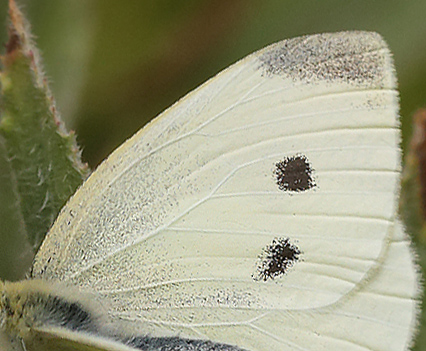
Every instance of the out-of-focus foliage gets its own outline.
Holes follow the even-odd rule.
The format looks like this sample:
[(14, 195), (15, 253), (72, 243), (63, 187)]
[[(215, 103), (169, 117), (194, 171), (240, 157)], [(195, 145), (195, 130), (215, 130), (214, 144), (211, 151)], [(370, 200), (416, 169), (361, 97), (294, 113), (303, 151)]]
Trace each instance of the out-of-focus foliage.
[[(20, 0), (31, 22), (57, 102), (68, 127), (76, 130), (85, 158), (94, 167), (123, 141), (165, 108), (192, 89), (236, 60), (275, 41), (299, 35), (329, 31), (354, 30), (372, 30), (381, 33), (388, 43), (394, 55), (400, 86), (404, 136), (404, 145), (409, 135), (411, 114), (418, 108), (425, 105), (426, 93), (426, 2), (422, 0), (401, 1), (397, 0), (318, 1), (308, 0), (293, 1), (271, 0), (220, 0), (216, 1), (196, 0), (185, 1), (165, 0), (152, 1), (116, 0)], [(0, 1), (0, 18), (6, 18), (6, 1)], [(0, 39), (5, 43), (5, 30), (1, 30)]]
[[(407, 230), (412, 236), (418, 259), (418, 263), (422, 270), (424, 278), (426, 263), (426, 109), (420, 109), (414, 114), (412, 123), (413, 133), (409, 145), (407, 149), (401, 183), (402, 190), (400, 199), (399, 210), (401, 218), (405, 224)], [(420, 331), (415, 350), (424, 350), (426, 345), (425, 343), (426, 323), (426, 314), (423, 308), (419, 321)], [(424, 286), (423, 293), (423, 306), (426, 299)]]
[[(75, 129), (86, 160), (93, 167), (128, 137), (174, 101), (228, 65), (249, 53), (275, 41), (304, 34), (358, 29), (377, 31), (386, 39), (393, 53), (400, 85), (403, 138), (403, 147), (407, 146), (411, 129), (411, 117), (417, 109), (426, 106), (426, 1), (422, 0), (347, 0), (302, 0), (294, 1), (272, 0), (192, 0), (186, 1), (166, 0), (146, 1), (124, 0), (20, 0), (31, 22), (44, 59), (44, 65), (52, 82), (51, 86), (59, 108), (68, 126)], [(426, 349), (426, 332), (422, 332), (416, 350)], [(5, 20), (7, 2), (0, 0), (0, 18)], [(425, 262), (424, 247), (419, 246), (420, 262)], [(0, 34), (0, 40), (6, 42), (4, 29)]]
[(28, 25), (12, 0), (10, 13), (9, 40), (0, 58), (0, 192), (1, 196), (0, 205), (0, 278), (9, 280), (22, 279), (30, 266), (33, 256), (43, 240), (45, 235), (65, 202), (87, 176), (87, 167), (80, 162), (80, 154), (76, 145), (75, 136), (67, 133), (60, 120), (41, 67), (37, 48), (33, 45)]

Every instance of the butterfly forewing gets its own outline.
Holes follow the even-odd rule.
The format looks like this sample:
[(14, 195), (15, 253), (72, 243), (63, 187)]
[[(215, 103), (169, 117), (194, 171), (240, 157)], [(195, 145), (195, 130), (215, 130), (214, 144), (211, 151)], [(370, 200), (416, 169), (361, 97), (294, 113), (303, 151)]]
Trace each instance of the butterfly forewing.
[[(382, 39), (375, 33), (354, 32), (310, 36), (284, 41), (253, 54), (216, 76), (166, 111), (112, 154), (78, 191), (62, 211), (36, 258), (33, 271), (35, 277), (71, 282), (85, 289), (93, 289), (110, 302), (112, 316), (140, 324), (142, 332), (160, 336), (164, 332), (201, 339), (210, 339), (252, 350), (268, 350), (285, 342), (294, 349), (309, 349), (304, 342), (314, 342), (322, 329), (332, 339), (345, 337), (314, 326), (334, 322), (351, 323), (342, 317), (351, 306), (349, 301), (362, 301), (361, 293), (390, 259), (389, 253), (394, 232), (400, 166), (397, 92), (390, 54)], [(379, 325), (384, 315), (373, 318), (360, 311), (363, 326)], [(305, 341), (289, 337), (301, 322), (300, 331), (310, 335)], [(401, 334), (406, 341), (413, 324), (401, 323)], [(342, 345), (326, 338), (320, 340), (331, 349)], [(359, 332), (347, 335), (354, 346), (362, 336)], [(395, 256), (407, 254), (405, 245)], [(386, 280), (383, 291), (395, 283)], [(381, 291), (376, 298), (386, 305)], [(411, 291), (402, 289), (409, 299)], [(408, 270), (415, 271), (410, 260)]]

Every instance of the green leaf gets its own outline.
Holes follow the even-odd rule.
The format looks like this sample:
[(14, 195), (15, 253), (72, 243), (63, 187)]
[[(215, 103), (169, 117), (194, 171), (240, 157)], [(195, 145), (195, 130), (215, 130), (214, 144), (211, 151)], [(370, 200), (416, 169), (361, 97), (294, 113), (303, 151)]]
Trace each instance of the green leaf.
[[(12, 259), (1, 256), (0, 263), (0, 277), (11, 280), (22, 278), (29, 266), (32, 258), (60, 209), (86, 176), (88, 172), (87, 166), (80, 161), (80, 154), (73, 133), (67, 133), (60, 120), (41, 68), (39, 55), (31, 40), (28, 25), (13, 0), (9, 0), (11, 24), (9, 28), (9, 41), (6, 47), (6, 54), (1, 57), (0, 86), (0, 156), (4, 156), (0, 164), (0, 175), (2, 182), (0, 188), (3, 204), (0, 208), (0, 218), (2, 222), (0, 234), (4, 251), (12, 254)], [(12, 249), (7, 247), (13, 241), (23, 250), (19, 253), (12, 253)], [(10, 266), (17, 268), (22, 261), (25, 256), (25, 266), (12, 273)]]

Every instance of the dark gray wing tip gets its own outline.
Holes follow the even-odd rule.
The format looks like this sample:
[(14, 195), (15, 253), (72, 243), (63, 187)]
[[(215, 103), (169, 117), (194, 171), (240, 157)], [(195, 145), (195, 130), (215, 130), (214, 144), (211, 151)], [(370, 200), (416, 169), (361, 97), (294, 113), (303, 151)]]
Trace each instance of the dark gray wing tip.
[(266, 48), (259, 53), (260, 67), (264, 76), (272, 76), (279, 75), (297, 81), (301, 81), (306, 84), (313, 83), (320, 81), (337, 82), (368, 86), (393, 88), (395, 84), (391, 55), (386, 44), (381, 36), (374, 32), (353, 31), (353, 32), (326, 33), (299, 37), (282, 41)]

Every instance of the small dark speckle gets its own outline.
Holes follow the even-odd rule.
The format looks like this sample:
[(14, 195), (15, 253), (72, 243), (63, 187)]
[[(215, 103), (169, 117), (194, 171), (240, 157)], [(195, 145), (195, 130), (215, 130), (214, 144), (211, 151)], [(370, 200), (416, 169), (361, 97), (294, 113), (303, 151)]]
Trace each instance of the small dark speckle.
[(254, 280), (261, 281), (261, 280), (266, 281), (270, 279), (274, 279), (279, 276), (286, 274), (289, 268), (291, 268), (300, 258), (301, 252), (298, 247), (290, 242), (288, 238), (277, 238), (272, 241), (272, 243), (266, 246), (260, 256), (257, 269), (257, 274), (253, 276)]
[(296, 156), (287, 157), (275, 164), (276, 167), (274, 173), (276, 177), (276, 182), (280, 190), (294, 192), (300, 192), (308, 190), (312, 188), (316, 185), (312, 175), (313, 171), (314, 171), (305, 155), (294, 155)]

